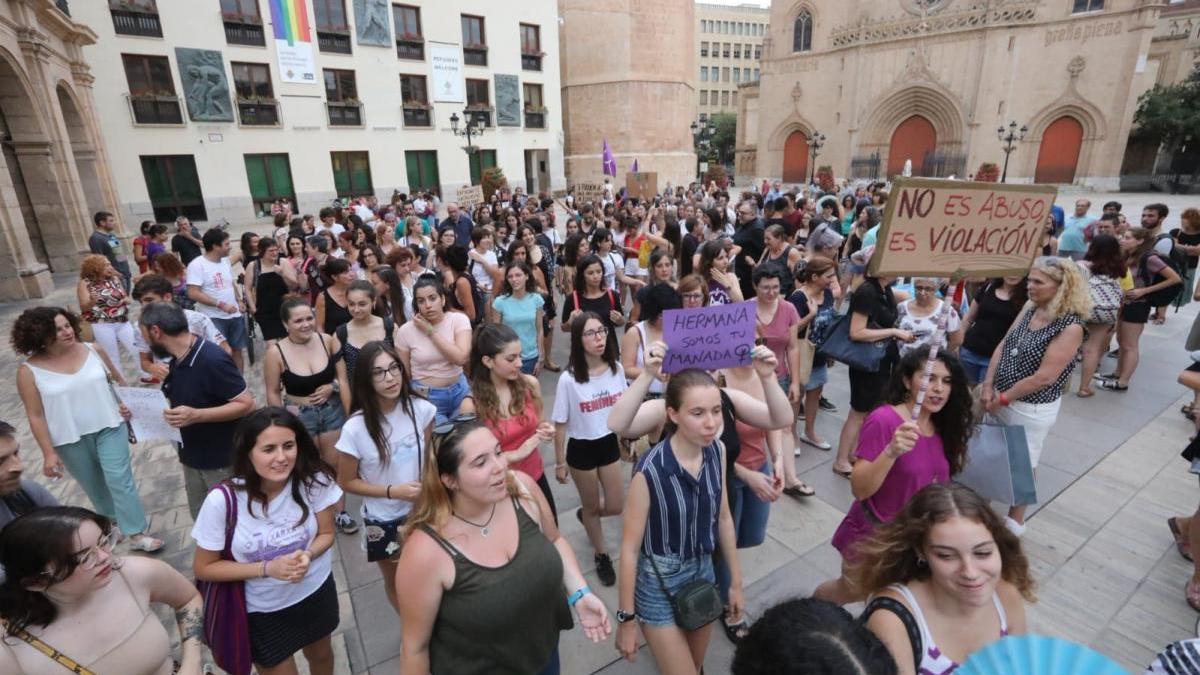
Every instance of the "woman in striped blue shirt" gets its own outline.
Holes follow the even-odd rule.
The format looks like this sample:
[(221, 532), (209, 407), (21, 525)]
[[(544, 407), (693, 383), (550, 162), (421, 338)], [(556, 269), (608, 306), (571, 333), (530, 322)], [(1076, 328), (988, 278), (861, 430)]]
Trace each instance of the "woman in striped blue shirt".
[[(672, 593), (697, 578), (715, 582), (711, 556), (718, 544), (725, 551), (736, 551), (734, 526), (725, 497), (724, 445), (717, 439), (723, 423), (720, 391), (712, 377), (701, 370), (686, 370), (672, 375), (663, 397), (668, 418), (666, 438), (639, 460), (626, 503), (619, 569), (618, 651), (632, 662), (639, 644), (632, 620), (637, 618), (661, 672), (670, 675), (696, 675), (703, 663), (713, 624), (688, 632), (677, 626), (668, 592)], [(743, 604), (741, 571), (735, 556), (730, 556), (731, 583), (727, 611), (730, 622), (740, 621)], [(650, 356), (661, 359), (661, 352)]]

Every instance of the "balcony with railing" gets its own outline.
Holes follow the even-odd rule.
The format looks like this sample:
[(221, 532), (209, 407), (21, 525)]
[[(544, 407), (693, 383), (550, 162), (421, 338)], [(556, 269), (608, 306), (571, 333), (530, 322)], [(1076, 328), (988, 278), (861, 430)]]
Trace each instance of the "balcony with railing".
[(351, 41), (349, 29), (324, 29), (318, 28), (317, 32), (318, 50), (323, 53), (352, 54)]
[(182, 125), (184, 122), (182, 114), (182, 108), (179, 97), (173, 94), (143, 94), (135, 95), (127, 95), (134, 123), (141, 125)]
[(278, 101), (269, 99), (260, 99), (248, 100), (242, 99), (237, 102), (240, 125), (245, 126), (259, 126), (276, 127), (280, 125), (279, 105)]
[(432, 127), (432, 121), (431, 106), (424, 103), (405, 103), (403, 106), (403, 118), (405, 127)]
[(115, 32), (120, 35), (151, 37), (162, 37), (162, 28), (158, 12), (150, 12), (143, 9), (136, 9), (131, 6), (111, 6), (110, 10)]
[(526, 128), (539, 129), (546, 129), (546, 116), (547, 110), (544, 108), (526, 108), (524, 111), (524, 125)]
[(228, 44), (252, 46), (265, 46), (265, 32), (260, 18), (227, 14), (223, 17), (226, 40)]
[(492, 127), (492, 114), (493, 110), (490, 106), (486, 107), (473, 108), (469, 107), (466, 112), (470, 123), (478, 127)]
[(330, 126), (336, 126), (359, 127), (363, 126), (363, 117), (362, 104), (357, 101), (328, 101), (326, 104), (329, 123)]
[(410, 33), (398, 33), (396, 37), (396, 44), (397, 56), (400, 59), (413, 60), (424, 60), (424, 40), (422, 36)]
[(522, 69), (528, 71), (542, 71), (542, 61), (545, 54), (542, 52), (523, 52), (521, 56)]
[(464, 58), (464, 62), (466, 65), (487, 67), (488, 63), (488, 49), (486, 45), (476, 44), (468, 44), (463, 46)]

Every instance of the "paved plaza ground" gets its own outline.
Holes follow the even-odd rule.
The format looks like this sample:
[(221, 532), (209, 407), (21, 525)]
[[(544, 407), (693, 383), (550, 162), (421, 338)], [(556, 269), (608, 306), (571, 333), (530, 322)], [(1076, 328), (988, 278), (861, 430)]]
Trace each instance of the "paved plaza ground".
[[(1091, 645), (1138, 674), (1164, 644), (1196, 634), (1197, 615), (1183, 600), (1183, 586), (1191, 567), (1175, 551), (1164, 520), (1171, 515), (1190, 514), (1197, 506), (1196, 479), (1178, 456), (1192, 430), (1177, 408), (1190, 397), (1174, 380), (1189, 360), (1181, 347), (1198, 307), (1189, 305), (1161, 326), (1148, 325), (1142, 341), (1141, 363), (1127, 394), (1102, 391), (1087, 401), (1068, 394), (1044, 452), (1037, 482), (1042, 504), (1033, 512), (1024, 541), (1038, 584), (1038, 602), (1028, 607), (1030, 630)], [(818, 490), (816, 496), (800, 502), (785, 497), (773, 506), (766, 540), (761, 547), (739, 551), (751, 617), (785, 598), (809, 595), (819, 582), (836, 574), (841, 560), (828, 541), (852, 500), (848, 481), (830, 471), (833, 453), (806, 449), (795, 461), (803, 479)], [(356, 536), (338, 536), (334, 568), (341, 608), (341, 624), (335, 638), (339, 673), (398, 673), (399, 622), (386, 600), (376, 566), (367, 563)], [(161, 557), (190, 577), (193, 545), (180, 468), (170, 447), (157, 442), (134, 447), (135, 473), (154, 533), (168, 542)], [(561, 635), (563, 673), (656, 673), (651, 655), (644, 647), (633, 665), (619, 660), (611, 639), (594, 646), (577, 629)], [(43, 483), (40, 455), (29, 433), (12, 378), (20, 359), (7, 348), (0, 353), (0, 372), (7, 373), (0, 395), (0, 417), (21, 429), (27, 476)], [(827, 395), (840, 410), (819, 415), (818, 432), (834, 442), (848, 408), (848, 385), (843, 365), (832, 370)], [(563, 517), (561, 529), (576, 551), (592, 586), (612, 611), (616, 609), (616, 588), (602, 588), (592, 571), (591, 552), (581, 525), (574, 517)], [(73, 276), (56, 278), (56, 292), (43, 302), (0, 305), (0, 332), (6, 337), (19, 310), (35, 304), (74, 305)], [(1086, 193), (1096, 207), (1111, 197), (1122, 202), (1134, 223), (1141, 204), (1162, 200), (1172, 206), (1171, 224), (1189, 200), (1148, 195)], [(729, 641), (717, 630), (707, 653), (706, 672), (726, 673), (733, 654)], [(551, 482), (561, 514), (571, 514), (579, 502), (574, 486)], [(77, 484), (69, 479), (47, 486), (65, 503), (88, 504)], [(618, 551), (619, 517), (604, 521), (610, 550)], [(250, 367), (248, 380), (258, 402), (265, 401), (259, 368)], [(555, 361), (566, 363), (566, 335), (556, 334)], [(543, 393), (552, 400), (557, 374), (541, 375)], [(553, 449), (547, 445), (541, 452), (547, 465), (553, 465)], [(1062, 194), (1059, 200), (1068, 210), (1075, 194)]]

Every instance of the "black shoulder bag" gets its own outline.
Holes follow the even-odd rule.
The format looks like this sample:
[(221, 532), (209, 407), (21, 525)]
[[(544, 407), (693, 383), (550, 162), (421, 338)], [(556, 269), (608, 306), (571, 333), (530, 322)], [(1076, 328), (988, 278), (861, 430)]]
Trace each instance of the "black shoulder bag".
[(707, 625), (723, 615), (724, 607), (716, 586), (705, 579), (697, 577), (687, 582), (673, 594), (667, 588), (652, 554), (647, 554), (662, 589), (671, 604), (676, 624), (685, 631), (693, 631)]

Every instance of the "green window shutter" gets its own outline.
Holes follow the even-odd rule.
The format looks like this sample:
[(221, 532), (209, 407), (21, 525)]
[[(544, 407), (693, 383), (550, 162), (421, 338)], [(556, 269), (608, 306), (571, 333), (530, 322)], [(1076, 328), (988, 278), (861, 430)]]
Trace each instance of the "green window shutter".
[(483, 151), (480, 151), (473, 154), (469, 155), (470, 174), (470, 180), (472, 185), (476, 185), (480, 184), (482, 171), (481, 164)]
[(276, 197), (284, 196), (293, 197), (294, 193), (290, 171), (289, 156), (284, 154), (277, 154), (267, 156), (267, 173), (271, 190)]
[(186, 203), (203, 203), (202, 193), (194, 158), (190, 156), (176, 156), (171, 158), (175, 189), (175, 194), (180, 201)]
[(350, 174), (349, 169), (345, 164), (345, 155), (337, 153), (332, 154), (332, 161), (336, 194), (340, 197), (348, 195), (350, 191)]
[(422, 157), (422, 176), (424, 179), (424, 187), (429, 188), (440, 188), (440, 180), (439, 176), (436, 151), (425, 151), (421, 153)]
[(354, 194), (367, 194), (373, 192), (371, 178), (368, 153), (364, 152), (357, 152), (350, 155), (351, 172), (350, 177), (350, 181), (351, 189)]
[(141, 162), (148, 192), (152, 204), (174, 201), (169, 180), (158, 157), (141, 157)]
[[(492, 168), (497, 166), (496, 150), (482, 150), (480, 153), (482, 165), (482, 169)], [(475, 180), (473, 184), (479, 184), (479, 180)]]
[(251, 196), (253, 200), (260, 201), (269, 199), (270, 193), (266, 171), (264, 165), (262, 155), (245, 155), (244, 158)]
[(405, 154), (407, 179), (410, 191), (417, 190), (420, 186), (420, 174), (418, 153), (411, 151), (406, 151)]

